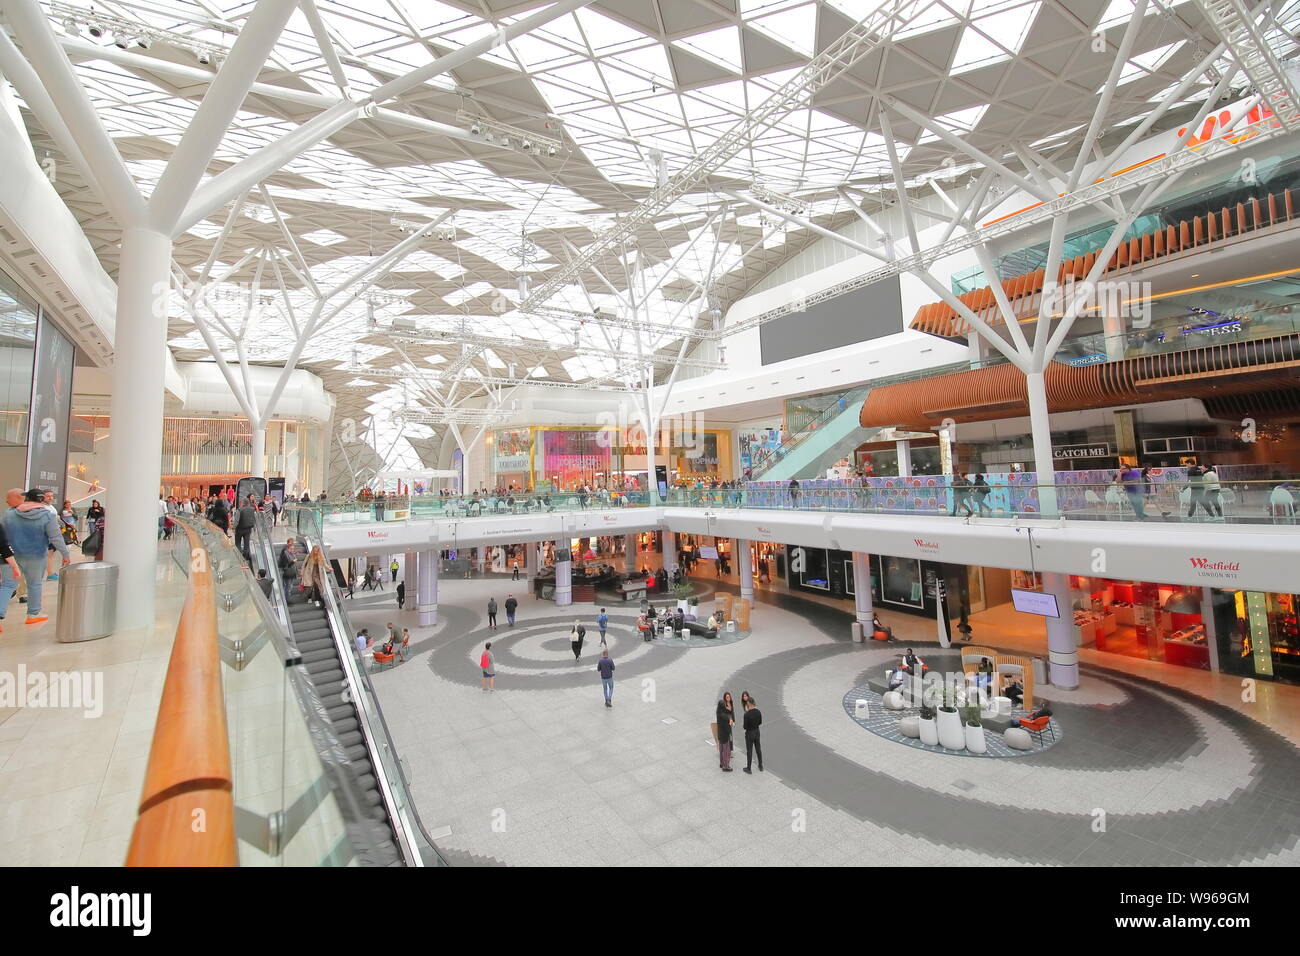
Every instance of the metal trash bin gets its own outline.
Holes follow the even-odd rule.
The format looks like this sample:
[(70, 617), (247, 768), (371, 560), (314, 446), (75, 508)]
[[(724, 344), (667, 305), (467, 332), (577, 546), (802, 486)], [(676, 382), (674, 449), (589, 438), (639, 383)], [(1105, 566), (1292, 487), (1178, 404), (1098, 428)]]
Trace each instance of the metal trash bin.
[(115, 564), (101, 561), (91, 561), (68, 565), (61, 569), (57, 601), (57, 640), (64, 643), (89, 641), (109, 636), (116, 628), (116, 594), (119, 567)]
[(1050, 683), (1049, 678), (1049, 674), (1046, 662), (1041, 658), (1034, 657), (1032, 661), (1033, 674), (1036, 685), (1042, 686), (1046, 686)]

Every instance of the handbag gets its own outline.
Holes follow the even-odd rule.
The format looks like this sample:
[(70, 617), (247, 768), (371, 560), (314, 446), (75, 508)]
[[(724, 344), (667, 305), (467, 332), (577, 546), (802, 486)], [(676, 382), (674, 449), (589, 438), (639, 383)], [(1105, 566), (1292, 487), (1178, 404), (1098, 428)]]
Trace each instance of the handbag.
[(101, 547), (102, 535), (100, 530), (96, 529), (87, 536), (81, 546), (83, 554), (88, 556), (92, 556), (98, 553)]

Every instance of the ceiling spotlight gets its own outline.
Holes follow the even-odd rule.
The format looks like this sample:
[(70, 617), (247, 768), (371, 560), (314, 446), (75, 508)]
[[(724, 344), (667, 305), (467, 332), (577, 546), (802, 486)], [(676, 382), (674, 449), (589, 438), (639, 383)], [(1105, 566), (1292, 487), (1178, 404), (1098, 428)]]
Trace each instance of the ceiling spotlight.
[(482, 130), (479, 124), (475, 123), (470, 127), (470, 131), (471, 135), (476, 136), (481, 136)]
[(134, 38), (118, 35), (114, 41), (114, 45), (123, 50), (129, 48), (134, 41)]
[(210, 61), (210, 56), (208, 52), (200, 50), (195, 53), (198, 64), (207, 65)]
[(71, 18), (67, 18), (63, 23), (64, 29), (67, 34), (74, 36), (79, 33), (79, 27), (77, 21)]
[(548, 148), (548, 155), (553, 157), (557, 155), (557, 149), (554, 145)]
[(141, 37), (136, 40), (137, 47), (147, 50), (151, 48), (151, 40), (146, 37)]
[(97, 23), (90, 23), (87, 28), (89, 35), (95, 38), (99, 38), (105, 35), (105, 30), (103, 26)]
[(531, 152), (532, 148), (531, 141), (526, 139), (521, 142), (522, 149), (526, 152)]

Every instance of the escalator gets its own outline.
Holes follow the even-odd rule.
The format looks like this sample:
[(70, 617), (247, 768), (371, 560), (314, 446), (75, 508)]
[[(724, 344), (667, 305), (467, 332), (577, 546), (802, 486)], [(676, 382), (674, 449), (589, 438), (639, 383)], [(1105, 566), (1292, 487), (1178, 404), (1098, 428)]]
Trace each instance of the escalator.
[(760, 481), (785, 481), (791, 478), (821, 478), (836, 462), (852, 453), (853, 449), (868, 439), (869, 431), (859, 424), (859, 408), (869, 389), (861, 387), (846, 392), (802, 429), (789, 437), (770, 454), (753, 465), (750, 479)]
[[(269, 525), (259, 520), (252, 560), (272, 581), (273, 605), (293, 649), (295, 670), (303, 677), (303, 687), (298, 699), (324, 729), (317, 736), (317, 749), (329, 769), (328, 782), (335, 794), (358, 864), (365, 866), (432, 866), (448, 865), (423, 828), (410, 797), (409, 788), (364, 666), (353, 649), (351, 628), (337, 601), (334, 587), (325, 587), (320, 606), (304, 599), (294, 585), (286, 592), (279, 562), (280, 549), (272, 544)], [(298, 538), (307, 546), (295, 559), (295, 584), (305, 553), (309, 553), (314, 539), (305, 534)], [(340, 570), (336, 561), (327, 576), (336, 580)]]
[(326, 609), (308, 602), (289, 606), (288, 610), (291, 633), (301, 655), (301, 662), (324, 710), (323, 716), (332, 729), (344, 761), (343, 767), (355, 785), (359, 808), (349, 801), (339, 800), (349, 832), (355, 831), (354, 846), (365, 848), (359, 863), (369, 866), (399, 866), (403, 862), (360, 724), (359, 714), (351, 696)]

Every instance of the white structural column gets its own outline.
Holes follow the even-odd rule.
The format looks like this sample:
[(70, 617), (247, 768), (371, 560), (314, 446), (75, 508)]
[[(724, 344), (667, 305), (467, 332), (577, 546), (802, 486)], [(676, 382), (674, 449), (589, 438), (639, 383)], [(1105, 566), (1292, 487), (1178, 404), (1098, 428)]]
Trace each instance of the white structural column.
[[(555, 605), (560, 606), (567, 606), (572, 604), (572, 592), (571, 573), (572, 565), (571, 558), (566, 556), (564, 560), (557, 560), (555, 566)], [(558, 559), (561, 554), (568, 555), (569, 542), (565, 541), (557, 541), (555, 545)]]
[(625, 560), (624, 564), (626, 573), (631, 574), (637, 570), (637, 534), (625, 534), (624, 554)]
[(853, 551), (852, 558), (852, 567), (855, 598), (855, 619), (861, 626), (869, 638), (874, 632), (870, 566), (870, 554)]
[(537, 542), (530, 541), (524, 543), (523, 547), (524, 553), (524, 566), (523, 570), (525, 578), (531, 581), (536, 576), (537, 556)]
[(419, 626), (432, 626), (438, 623), (437, 585), (438, 586), (439, 553), (437, 549), (419, 553), (417, 561), (417, 609)]
[(1031, 371), (1025, 374), (1036, 478), (1039, 489), (1040, 510), (1043, 517), (1056, 516), (1058, 512), (1054, 476), (1054, 465), (1049, 414), (1045, 386), (1044, 373)]
[(254, 477), (266, 477), (266, 472), (265, 464), (266, 460), (265, 446), (266, 440), (266, 424), (250, 421), (251, 441), (251, 464), (250, 475)]
[(735, 545), (737, 553), (737, 563), (740, 580), (740, 593), (741, 599), (747, 601), (752, 606), (754, 599), (752, 559), (751, 544), (749, 540), (735, 539)]
[[(170, 237), (147, 229), (133, 228), (122, 231), (110, 420), (114, 425), (107, 471), (112, 528), (105, 539), (105, 559), (118, 565), (118, 628), (147, 627), (154, 623), (154, 598), (158, 556), (156, 540), (157, 492), (160, 482), (164, 403), (163, 384), (167, 335), (167, 311), (172, 243)], [(146, 488), (147, 494), (131, 493)]]
[(1060, 617), (1046, 619), (1049, 666), (1049, 678), (1052, 685), (1066, 689), (1072, 689), (1078, 686), (1078, 660), (1076, 631), (1073, 619), (1071, 594), (1068, 575), (1055, 572), (1042, 572), (1043, 593), (1052, 594), (1056, 599)]
[(678, 565), (678, 556), (676, 534), (665, 527), (661, 532), (661, 547), (663, 568), (670, 571)]
[(910, 444), (908, 440), (897, 440), (896, 445), (898, 461), (898, 475), (901, 477), (909, 477), (912, 473), (912, 466), (910, 448)]
[(416, 552), (408, 551), (403, 557), (402, 580), (405, 585), (405, 603), (412, 608), (418, 605), (418, 556)]

